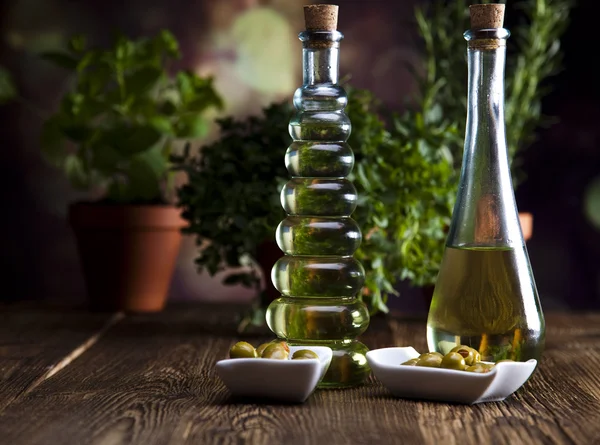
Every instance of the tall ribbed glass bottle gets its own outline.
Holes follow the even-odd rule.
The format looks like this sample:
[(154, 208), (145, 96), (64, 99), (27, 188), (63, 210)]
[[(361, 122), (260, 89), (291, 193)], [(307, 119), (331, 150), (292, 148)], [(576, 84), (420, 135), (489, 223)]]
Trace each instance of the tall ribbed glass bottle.
[(337, 5), (312, 5), (305, 7), (306, 30), (298, 35), (303, 44), (303, 85), (294, 94), (294, 105), (297, 110), (288, 127), (293, 142), (286, 152), (285, 160), (291, 179), (282, 190), (281, 199), (282, 205), (288, 216), (280, 224), (276, 233), (277, 243), (285, 255), (272, 268), (272, 281), (282, 296), (270, 305), (267, 312), (267, 324), (276, 335), (292, 344), (326, 345), (333, 349), (333, 359), (320, 387), (344, 387), (359, 384), (368, 376), (369, 370), (365, 355), (368, 347), (354, 339), (366, 330), (369, 323), (369, 313), (364, 304), (356, 298), (364, 283), (364, 268), (353, 256), (362, 241), (361, 231), (351, 216), (357, 205), (357, 191), (347, 178), (354, 165), (353, 151), (346, 142), (352, 128), (344, 110), (348, 100), (345, 92), (338, 84), (339, 60), (339, 48), (343, 35), (337, 29)]
[(504, 72), (506, 52), (506, 41), (510, 34), (503, 26), (504, 5), (499, 4), (471, 5), (471, 29), (464, 33), (468, 44), (468, 107), (464, 155), (457, 198), (444, 254), (429, 313), (427, 329), (429, 350), (445, 353), (458, 344), (464, 344), (478, 349), (484, 361), (497, 361), (503, 359), (525, 361), (531, 358), (539, 359), (544, 346), (545, 323), (527, 251), (521, 231), (509, 167), (504, 120)]

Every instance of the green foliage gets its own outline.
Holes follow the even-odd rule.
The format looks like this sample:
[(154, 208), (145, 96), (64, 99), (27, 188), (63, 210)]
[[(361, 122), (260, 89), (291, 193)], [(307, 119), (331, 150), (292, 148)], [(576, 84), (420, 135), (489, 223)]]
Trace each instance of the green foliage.
[(593, 178), (587, 186), (584, 192), (584, 214), (589, 222), (597, 229), (600, 229), (600, 176)]
[[(288, 177), (283, 160), (285, 149), (291, 140), (286, 132), (291, 110), (287, 103), (270, 105), (261, 117), (250, 117), (242, 121), (226, 118), (217, 120), (221, 133), (220, 138), (213, 144), (203, 147), (200, 156), (193, 156), (186, 152), (182, 157), (174, 157), (175, 167), (186, 172), (189, 180), (178, 192), (178, 201), (183, 210), (183, 217), (190, 222), (186, 231), (197, 236), (196, 241), (199, 246), (208, 241), (208, 246), (202, 248), (196, 261), (201, 271), (206, 269), (212, 276), (227, 266), (237, 267), (249, 264), (249, 258), (254, 258), (259, 244), (267, 240), (274, 240), (276, 227), (285, 216), (279, 201), (279, 192)], [(256, 273), (228, 276), (226, 284), (241, 282), (248, 286), (256, 284), (258, 280)]]
[(394, 116), (392, 129), (388, 131), (376, 113), (377, 101), (368, 91), (357, 91), (351, 94), (347, 111), (353, 126), (352, 136), (349, 141), (356, 154), (356, 165), (351, 177), (356, 185), (359, 196), (359, 205), (353, 216), (364, 234), (363, 242), (355, 256), (365, 265), (366, 275), (365, 298), (373, 312), (380, 310), (387, 311), (385, 303), (389, 294), (396, 294), (392, 286), (400, 279), (406, 279), (416, 286), (433, 284), (436, 278), (454, 202), (457, 176), (452, 164), (450, 148), (462, 139), (455, 126), (450, 126), (441, 121), (439, 113), (408, 112), (402, 116)]
[(17, 97), (17, 89), (15, 85), (11, 75), (9, 71), (3, 67), (0, 66), (0, 105), (4, 104), (8, 102)]
[[(347, 112), (354, 125), (350, 142), (357, 161), (351, 178), (358, 189), (359, 203), (353, 215), (363, 232), (364, 240), (355, 256), (364, 264), (367, 276), (363, 297), (372, 311), (388, 311), (385, 302), (398, 278), (406, 278), (417, 284), (433, 284), (443, 250), (444, 230), (449, 223), (454, 198), (455, 176), (447, 146), (459, 136), (454, 127), (449, 127), (430, 116), (414, 113), (394, 117), (394, 127), (389, 131), (378, 114), (378, 102), (368, 91), (348, 89), (349, 101)], [(191, 223), (187, 231), (197, 236), (197, 243), (201, 248), (196, 262), (201, 270), (206, 269), (213, 275), (227, 266), (235, 267), (254, 263), (260, 243), (274, 240), (276, 227), (285, 216), (279, 201), (279, 191), (290, 178), (283, 161), (285, 149), (291, 142), (287, 129), (293, 108), (285, 101), (266, 108), (262, 116), (236, 121), (230, 118), (220, 120), (221, 136), (218, 141), (202, 149), (200, 156), (187, 155), (175, 159), (177, 167), (187, 172), (190, 181), (178, 190), (179, 202), (183, 209), (183, 216)], [(229, 277), (228, 283), (241, 282), (249, 286), (258, 284), (258, 275), (254, 271)]]
[[(465, 0), (450, 1), (435, 0), (429, 8), (416, 10), (419, 31), (425, 45), (425, 65), (423, 74), (415, 73), (419, 83), (418, 100), (413, 109), (401, 116), (393, 116), (389, 128), (384, 123), (378, 101), (368, 91), (349, 89), (349, 104), (346, 111), (352, 123), (352, 134), (349, 142), (355, 153), (356, 161), (351, 177), (358, 191), (359, 203), (353, 216), (363, 232), (363, 241), (355, 256), (365, 267), (366, 281), (362, 296), (372, 312), (387, 311), (386, 301), (398, 279), (407, 279), (415, 285), (433, 284), (440, 264), (453, 205), (459, 167), (461, 162), (466, 119), (467, 83), (466, 43), (461, 33), (469, 28), (468, 4)], [(213, 274), (227, 266), (252, 265), (260, 243), (274, 239), (274, 228), (285, 216), (279, 203), (279, 190), (290, 177), (283, 165), (284, 148), (291, 144), (286, 129), (293, 110), (288, 103), (280, 103), (265, 109), (262, 116), (240, 121), (229, 119), (220, 121), (222, 135), (218, 141), (202, 150), (202, 157), (183, 156), (177, 159), (178, 167), (188, 173), (190, 183), (178, 191), (181, 205), (201, 248), (197, 265)], [(508, 42), (506, 111), (507, 135), (511, 160), (533, 140), (535, 128), (543, 122), (540, 110), (541, 99), (547, 91), (542, 82), (558, 70), (561, 60), (559, 39), (565, 27), (571, 0), (523, 0), (515, 2), (514, 9), (521, 12), (521, 22), (511, 27), (513, 37)], [(258, 286), (258, 274), (253, 273), (233, 275), (228, 281)], [(255, 320), (262, 320), (262, 311), (254, 311)], [(517, 162), (513, 162), (515, 179), (518, 175)]]
[[(572, 0), (517, 0), (511, 4), (507, 4), (507, 26), (511, 32), (507, 49), (505, 113), (507, 141), (515, 186), (523, 177), (519, 168), (521, 160), (519, 155), (534, 141), (536, 128), (549, 121), (541, 113), (541, 100), (548, 91), (544, 81), (559, 71), (562, 59), (560, 48), (560, 39), (568, 24), (569, 11), (572, 6)], [(435, 0), (429, 7), (416, 9), (416, 16), (419, 32), (425, 44), (425, 74), (420, 77), (420, 89), (426, 107), (438, 106), (444, 119), (458, 127), (459, 133), (464, 134), (466, 122), (467, 98), (466, 43), (461, 33), (470, 27), (468, 6), (471, 2), (464, 0)], [(450, 148), (458, 167), (462, 159), (463, 143), (457, 143)], [(486, 0), (479, 3), (491, 3)]]
[(50, 162), (63, 170), (73, 186), (83, 190), (97, 185), (106, 188), (106, 201), (122, 203), (163, 203), (170, 180), (170, 157), (173, 144), (177, 139), (203, 137), (208, 126), (203, 115), (208, 109), (221, 106), (221, 100), (214, 89), (210, 78), (202, 78), (189, 71), (180, 71), (169, 77), (169, 64), (180, 57), (178, 41), (167, 31), (161, 31), (155, 37), (131, 40), (123, 36), (116, 36), (110, 48), (88, 48), (84, 37), (74, 37), (65, 51), (43, 54), (45, 59), (73, 73), (73, 85), (63, 97), (57, 111), (44, 122), (41, 141), (44, 155)]

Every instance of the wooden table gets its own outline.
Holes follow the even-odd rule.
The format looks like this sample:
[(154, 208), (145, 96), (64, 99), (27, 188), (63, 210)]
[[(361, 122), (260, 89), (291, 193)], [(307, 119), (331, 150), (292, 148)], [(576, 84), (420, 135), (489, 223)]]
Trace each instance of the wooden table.
[[(0, 445), (219, 444), (460, 444), (600, 444), (600, 314), (547, 314), (547, 347), (540, 368), (528, 383), (506, 402), (471, 406), (393, 399), (373, 377), (363, 386), (353, 390), (319, 390), (302, 405), (266, 404), (241, 404), (232, 399), (214, 371), (214, 361), (225, 356), (228, 349), (238, 338), (235, 333), (235, 307), (200, 305), (172, 307), (157, 315), (90, 314), (82, 310), (52, 310), (33, 307), (13, 306), (0, 308)], [(419, 350), (425, 350), (424, 317), (375, 317), (363, 341), (372, 348), (396, 345), (413, 345)], [(246, 339), (254, 343), (266, 339), (259, 336)]]

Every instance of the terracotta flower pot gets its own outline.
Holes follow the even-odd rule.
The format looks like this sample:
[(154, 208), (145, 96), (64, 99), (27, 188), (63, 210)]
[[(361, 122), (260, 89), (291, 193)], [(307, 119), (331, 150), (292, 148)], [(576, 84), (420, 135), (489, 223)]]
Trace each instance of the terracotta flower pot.
[(186, 225), (180, 214), (180, 210), (172, 206), (149, 205), (145, 206), (123, 205), (109, 205), (79, 203), (69, 206), (69, 220), (75, 234), (89, 299), (92, 307), (101, 310), (122, 310), (134, 312), (156, 312), (164, 308), (181, 241), (181, 229)]
[(531, 239), (533, 231), (533, 214), (526, 212), (519, 212), (519, 218), (522, 230), (523, 235), (525, 242)]

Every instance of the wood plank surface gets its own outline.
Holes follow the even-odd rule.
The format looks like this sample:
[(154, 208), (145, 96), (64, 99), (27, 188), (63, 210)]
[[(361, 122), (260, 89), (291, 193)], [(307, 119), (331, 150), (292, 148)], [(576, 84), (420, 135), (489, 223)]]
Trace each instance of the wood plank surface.
[[(424, 443), (451, 445), (500, 443), (517, 444), (600, 444), (600, 351), (600, 315), (565, 315), (551, 314), (546, 317), (547, 329), (546, 348), (540, 365), (531, 379), (516, 393), (504, 402), (482, 404), (470, 406), (420, 402), (415, 405), (419, 413), (419, 427)], [(414, 333), (412, 326), (396, 319), (390, 322), (396, 342), (399, 346)], [(426, 347), (425, 338), (418, 336), (412, 339), (423, 351)], [(460, 432), (469, 431), (467, 439)]]
[[(541, 366), (525, 387), (505, 402), (468, 406), (394, 399), (373, 377), (359, 389), (318, 391), (302, 405), (248, 402), (232, 399), (214, 371), (214, 363), (225, 355), (231, 344), (240, 339), (235, 333), (235, 311), (225, 306), (170, 308), (162, 314), (129, 317), (113, 326), (79, 358), (14, 401), (0, 416), (0, 443), (15, 445), (61, 444), (94, 445), (141, 444), (145, 445), (214, 444), (412, 444), (573, 444), (600, 445), (600, 314), (547, 315), (547, 346)], [(419, 350), (425, 350), (425, 319), (375, 317), (363, 340), (370, 348), (412, 345)], [(265, 336), (244, 338), (253, 343), (264, 341)]]
[(83, 310), (70, 310), (7, 305), (1, 305), (0, 310), (0, 413), (16, 399), (30, 391), (45, 379), (62, 368), (79, 355), (97, 339), (104, 328), (115, 320), (113, 314), (90, 314)]

